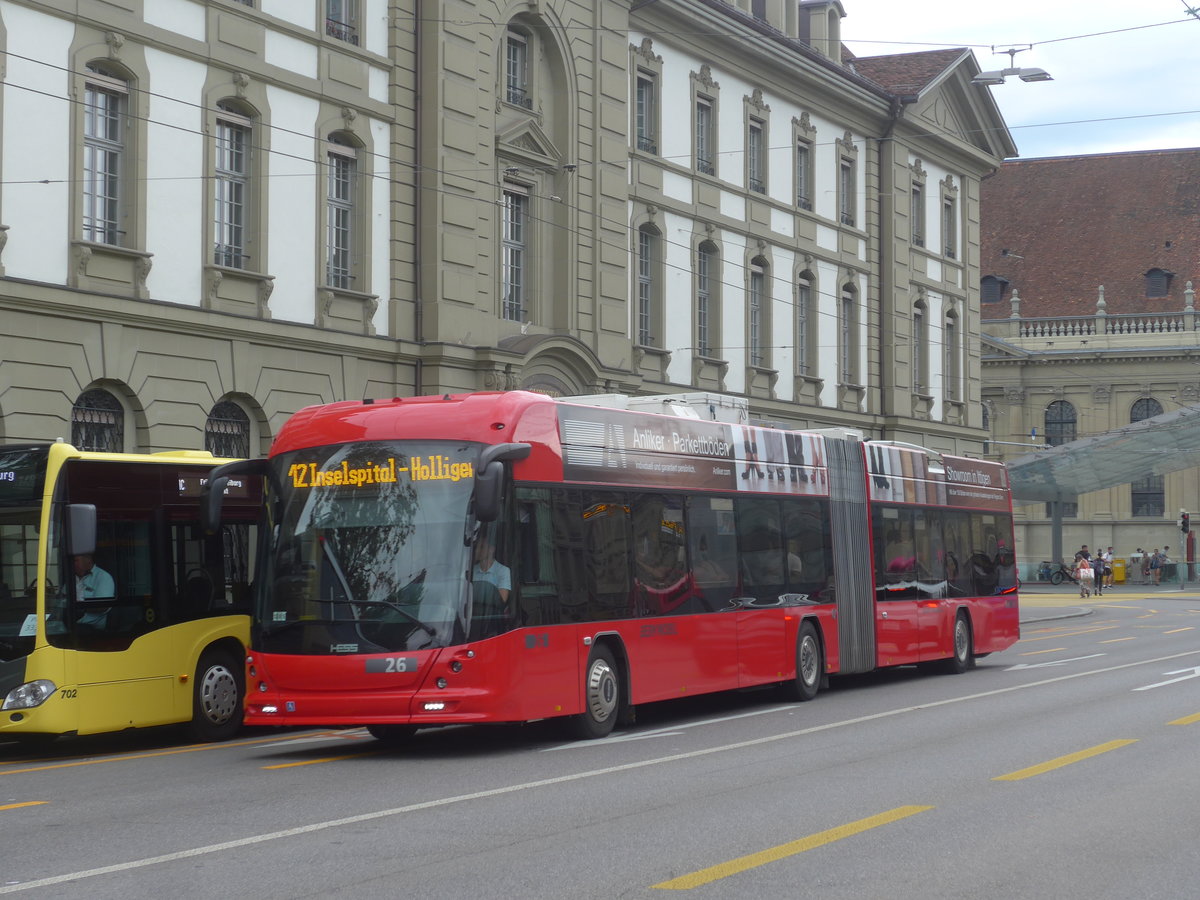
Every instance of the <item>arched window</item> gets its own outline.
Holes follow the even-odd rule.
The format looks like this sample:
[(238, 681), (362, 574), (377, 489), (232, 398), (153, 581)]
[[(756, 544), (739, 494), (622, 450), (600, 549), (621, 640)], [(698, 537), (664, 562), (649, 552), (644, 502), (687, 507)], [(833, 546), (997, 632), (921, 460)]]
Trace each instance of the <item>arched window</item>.
[(661, 241), (658, 232), (651, 227), (643, 225), (637, 232), (638, 243), (637, 248), (637, 344), (649, 347), (658, 346), (661, 339), (661, 321), (659, 271), (661, 256)]
[(840, 358), (839, 363), (839, 376), (842, 383), (849, 385), (857, 383), (857, 292), (852, 284), (847, 283), (843, 286), (840, 300), (839, 319), (840, 338), (839, 343)]
[(205, 449), (218, 457), (245, 458), (250, 456), (250, 419), (242, 408), (232, 401), (221, 401), (214, 406), (208, 416), (205, 427)]
[(767, 261), (761, 257), (756, 257), (750, 264), (748, 286), (748, 345), (750, 365), (757, 367), (770, 367), (770, 361), (768, 352), (770, 328), (769, 316), (770, 284), (769, 278), (770, 270)]
[(695, 280), (695, 305), (696, 351), (699, 356), (712, 358), (715, 354), (714, 350), (719, 345), (720, 299), (720, 265), (718, 248), (712, 242), (706, 241), (697, 249)]
[(912, 375), (915, 394), (926, 394), (929, 390), (929, 380), (927, 367), (928, 359), (928, 322), (926, 306), (924, 300), (919, 300), (913, 308), (913, 318)]
[(106, 390), (92, 389), (81, 394), (72, 407), (71, 418), (71, 443), (80, 450), (109, 452), (124, 452), (124, 409), (119, 400)]
[(1073, 441), (1076, 437), (1077, 414), (1073, 405), (1066, 401), (1054, 401), (1047, 407), (1044, 418), (1045, 430), (1045, 441), (1048, 446), (1056, 446)]
[(943, 332), (943, 340), (945, 351), (945, 370), (943, 374), (944, 389), (946, 398), (950, 400), (961, 400), (961, 374), (960, 331), (958, 318), (955, 312), (951, 311), (946, 315)]
[[(1161, 517), (1165, 515), (1165, 499), (1164, 476), (1151, 474), (1130, 483), (1131, 498), (1131, 514), (1135, 517)], [(1164, 409), (1160, 403), (1152, 398), (1141, 398), (1133, 403), (1130, 413), (1130, 424), (1162, 414)]]
[[(1048, 446), (1057, 446), (1075, 440), (1076, 434), (1077, 415), (1074, 406), (1066, 401), (1054, 401), (1047, 407), (1044, 419), (1045, 441)], [(1078, 516), (1078, 503), (1065, 501), (1061, 504), (1063, 518), (1073, 518)], [(1052, 514), (1052, 504), (1046, 503), (1047, 517)]]
[(812, 271), (805, 270), (799, 274), (796, 285), (795, 308), (796, 333), (795, 338), (796, 372), (801, 375), (806, 375), (816, 371), (816, 361), (811, 350), (813, 339), (816, 332), (816, 318), (815, 297), (813, 287), (814, 281)]

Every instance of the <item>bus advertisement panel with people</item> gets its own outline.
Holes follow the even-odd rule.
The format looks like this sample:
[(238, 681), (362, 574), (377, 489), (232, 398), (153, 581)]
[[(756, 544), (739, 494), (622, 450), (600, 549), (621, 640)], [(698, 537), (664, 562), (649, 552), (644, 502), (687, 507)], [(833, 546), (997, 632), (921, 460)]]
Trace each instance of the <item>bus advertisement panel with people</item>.
[(1011, 509), (1006, 471), (996, 464), (838, 433), (802, 432), (618, 409), (518, 391), (341, 403), (301, 410), (281, 428), (268, 459), (236, 463), (214, 470), (208, 516), (215, 515), (225, 477), (265, 476), (266, 519), (253, 616), (245, 717), (249, 724), (367, 726), (376, 737), (400, 740), (423, 726), (562, 718), (582, 737), (604, 737), (639, 704), (777, 682), (797, 700), (814, 697), (830, 675), (929, 662), (955, 672), (1016, 642), (1019, 630)]
[(229, 737), (241, 726), (245, 655), (249, 632), (251, 544), (262, 504), (260, 479), (226, 481), (222, 518), (209, 535), (199, 525), (200, 490), (218, 459), (201, 450), (140, 455), (85, 452), (63, 443), (0, 447), (0, 739), (111, 732), (128, 728), (188, 722), (196, 739), (213, 740)]

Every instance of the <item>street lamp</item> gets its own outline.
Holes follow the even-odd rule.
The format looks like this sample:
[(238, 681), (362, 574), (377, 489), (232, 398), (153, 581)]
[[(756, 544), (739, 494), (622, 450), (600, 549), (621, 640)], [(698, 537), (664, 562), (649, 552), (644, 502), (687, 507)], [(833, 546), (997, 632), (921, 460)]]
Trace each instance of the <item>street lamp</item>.
[[(1022, 81), (1029, 82), (1046, 81), (1053, 80), (1052, 76), (1043, 69), (1034, 67), (1022, 68), (1013, 66), (999, 70), (993, 70), (981, 72), (972, 79), (972, 84), (983, 85), (997, 85), (1005, 83), (1006, 78), (1012, 76), (1019, 77)], [(1028, 47), (1018, 48), (1011, 48), (1000, 52), (1007, 53), (1010, 57), (1010, 63), (1015, 63), (1015, 54), (1032, 48), (1032, 44)]]

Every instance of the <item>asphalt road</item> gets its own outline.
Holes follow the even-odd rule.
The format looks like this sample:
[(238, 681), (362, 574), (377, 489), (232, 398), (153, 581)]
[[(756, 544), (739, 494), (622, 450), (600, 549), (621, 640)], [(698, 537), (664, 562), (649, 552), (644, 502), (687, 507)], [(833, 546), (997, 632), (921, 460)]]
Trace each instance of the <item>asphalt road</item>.
[(660, 704), (640, 710), (637, 725), (600, 742), (565, 742), (554, 724), (424, 731), (404, 750), (388, 750), (360, 731), (253, 732), (223, 745), (180, 745), (173, 730), (60, 743), (42, 754), (0, 744), (0, 825), (4, 832), (0, 892), (59, 898), (221, 897), (656, 898), (678, 894), (698, 898), (1189, 898), (1195, 896), (1194, 853), (1200, 818), (1196, 747), (1200, 716), (1200, 596), (1177, 591), (1149, 594), (1129, 588), (1082, 604), (1076, 594), (1030, 590), (1023, 598), (1023, 639), (960, 677), (907, 668), (841, 679), (810, 704), (787, 704), (769, 690)]

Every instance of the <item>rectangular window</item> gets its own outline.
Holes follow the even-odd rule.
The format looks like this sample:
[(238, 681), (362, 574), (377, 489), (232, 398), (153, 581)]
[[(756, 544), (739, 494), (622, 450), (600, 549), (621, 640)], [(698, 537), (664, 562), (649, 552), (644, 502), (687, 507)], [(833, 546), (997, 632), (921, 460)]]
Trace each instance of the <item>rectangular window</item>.
[(811, 145), (805, 141), (797, 142), (796, 149), (795, 176), (796, 180), (796, 203), (798, 207), (807, 210), (812, 210), (813, 206), (812, 176), (812, 154)]
[(709, 321), (711, 299), (710, 286), (711, 259), (712, 255), (709, 251), (702, 248), (698, 251), (696, 278), (696, 316), (697, 338), (697, 354), (706, 357), (711, 356), (711, 347)]
[(331, 151), (327, 154), (328, 172), (327, 217), (327, 284), (331, 287), (349, 289), (353, 287), (352, 257), (353, 250), (356, 180), (356, 160), (354, 156), (340, 151)]
[(527, 253), (526, 232), (529, 199), (527, 193), (509, 188), (505, 190), (502, 229), (502, 318), (512, 321), (524, 322), (526, 317), (526, 306), (525, 302)]
[(216, 123), (216, 153), (214, 187), (215, 226), (214, 230), (215, 244), (214, 263), (231, 268), (246, 268), (246, 237), (248, 193), (250, 169), (250, 146), (251, 130), (248, 124), (220, 117)]
[(126, 93), (113, 87), (102, 86), (89, 82), (85, 86), (84, 126), (83, 240), (119, 246), (123, 242), (119, 228), (121, 184), (124, 153), (124, 134)]
[(358, 29), (358, 0), (326, 0), (326, 34), (356, 46), (360, 43)]
[(855, 222), (856, 192), (856, 178), (854, 161), (847, 158), (842, 158), (840, 163), (839, 182), (839, 200), (840, 220), (841, 224), (853, 226)]
[(748, 125), (746, 150), (747, 156), (747, 164), (748, 186), (751, 191), (762, 193), (766, 193), (765, 175), (766, 171), (765, 148), (763, 123), (757, 120), (752, 119)]
[(754, 366), (761, 366), (764, 361), (764, 353), (762, 333), (765, 286), (765, 272), (760, 266), (752, 266), (750, 274), (749, 291), (749, 343), (750, 363)]
[(656, 82), (651, 76), (639, 72), (636, 81), (635, 113), (636, 119), (636, 146), (638, 150), (654, 154), (658, 152), (656, 139), (657, 123)]
[(917, 247), (925, 247), (925, 215), (923, 189), (921, 185), (913, 185), (911, 193), (911, 243)]
[(532, 108), (532, 99), (529, 93), (528, 76), (528, 43), (524, 35), (510, 30), (507, 35), (505, 69), (505, 95), (508, 103), (528, 109)]
[(797, 285), (795, 318), (796, 322), (795, 355), (798, 374), (807, 374), (809, 367), (808, 353), (809, 323), (811, 299), (811, 286), (808, 281), (802, 280)]
[(942, 233), (944, 248), (944, 255), (949, 258), (956, 258), (957, 238), (956, 204), (954, 199), (944, 197), (942, 207)]
[(711, 175), (715, 174), (715, 161), (713, 157), (714, 146), (712, 105), (710, 100), (706, 98), (697, 99), (695, 114), (695, 126), (696, 130), (695, 139), (696, 169), (703, 173)]
[(638, 234), (637, 287), (638, 300), (637, 319), (638, 343), (644, 346), (653, 346), (655, 338), (652, 331), (654, 292), (653, 276), (654, 264), (654, 234), (643, 228)]

